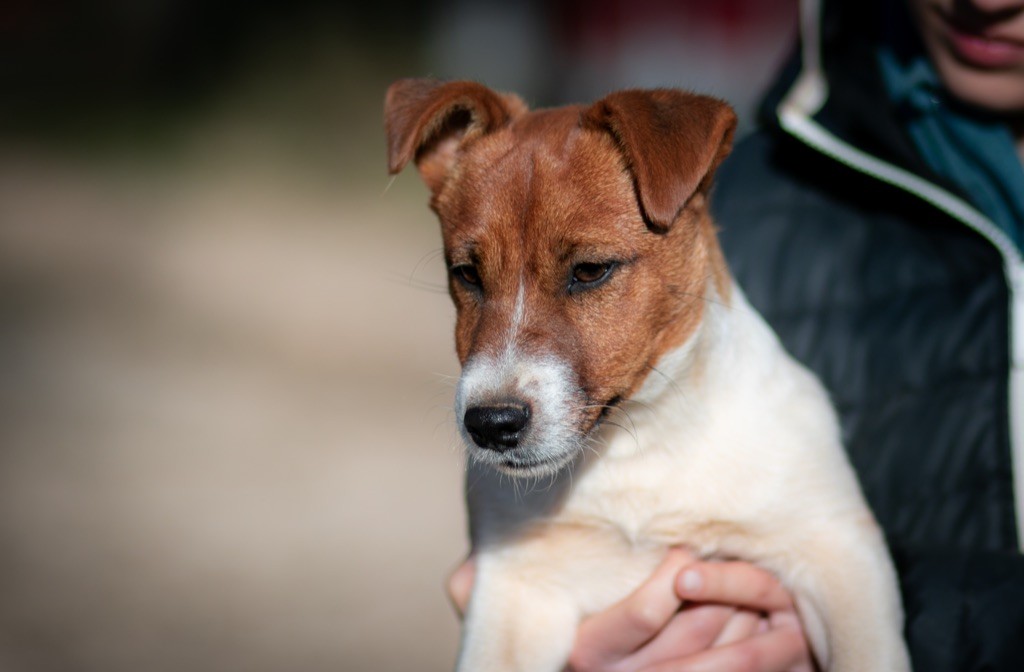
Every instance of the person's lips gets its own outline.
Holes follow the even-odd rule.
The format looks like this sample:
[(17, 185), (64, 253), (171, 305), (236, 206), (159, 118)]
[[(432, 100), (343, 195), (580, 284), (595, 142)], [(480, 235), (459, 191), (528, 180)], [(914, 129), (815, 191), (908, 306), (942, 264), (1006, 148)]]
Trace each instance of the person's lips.
[(999, 69), (1024, 64), (1024, 42), (996, 35), (969, 31), (959, 26), (954, 22), (947, 20), (947, 36), (953, 52), (958, 59), (970, 66), (987, 69)]

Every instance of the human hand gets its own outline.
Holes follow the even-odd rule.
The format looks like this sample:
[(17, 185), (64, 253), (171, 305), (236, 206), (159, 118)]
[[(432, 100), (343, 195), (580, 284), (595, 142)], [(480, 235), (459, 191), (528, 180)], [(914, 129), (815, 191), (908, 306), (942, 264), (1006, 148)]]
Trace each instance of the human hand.
[[(568, 665), (569, 672), (698, 672), (712, 669), (721, 672), (810, 672), (815, 669), (791, 597), (772, 574), (746, 562), (701, 562), (682, 549), (673, 549), (645, 583), (617, 604), (582, 621)], [(449, 595), (460, 615), (465, 611), (473, 581), (474, 569), (472, 557), (454, 571), (448, 583)]]
[(672, 549), (647, 581), (621, 601), (581, 622), (568, 668), (573, 672), (700, 672), (711, 669), (720, 672), (811, 672), (814, 668), (800, 622), (790, 595), (772, 574), (747, 562), (702, 562), (682, 549)]

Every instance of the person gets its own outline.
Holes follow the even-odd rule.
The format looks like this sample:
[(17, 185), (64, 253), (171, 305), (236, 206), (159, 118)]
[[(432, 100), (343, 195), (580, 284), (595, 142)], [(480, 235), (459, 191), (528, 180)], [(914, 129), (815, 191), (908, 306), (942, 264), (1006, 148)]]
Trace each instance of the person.
[[(800, 49), (766, 96), (758, 130), (740, 142), (718, 172), (712, 205), (729, 265), (751, 303), (764, 315), (791, 353), (815, 371), (829, 390), (841, 416), (845, 445), (896, 561), (906, 616), (905, 634), (915, 670), (1020, 670), (1024, 656), (1024, 360), (1024, 0), (806, 0), (801, 7)], [(744, 562), (700, 562), (680, 550), (671, 552), (651, 578), (620, 603), (582, 622), (569, 667), (576, 672), (603, 670), (806, 670), (814, 668), (789, 594), (769, 573)], [(457, 604), (464, 604), (472, 578), (471, 562), (455, 572), (448, 587)]]
[(1020, 670), (1024, 658), (1024, 444), (1024, 126), (1024, 0), (919, 0), (856, 2), (804, 2), (801, 50), (764, 100), (760, 130), (741, 143), (719, 172), (713, 205), (726, 256), (740, 285), (792, 353), (817, 373), (831, 393), (840, 414), (846, 446), (872, 508), (885, 531), (900, 577), (906, 618), (905, 633), (915, 670)]

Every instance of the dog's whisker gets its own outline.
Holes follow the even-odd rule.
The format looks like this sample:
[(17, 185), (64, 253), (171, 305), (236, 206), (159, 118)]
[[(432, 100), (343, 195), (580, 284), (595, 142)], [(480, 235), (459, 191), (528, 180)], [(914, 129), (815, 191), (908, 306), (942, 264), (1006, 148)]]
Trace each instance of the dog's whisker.
[(635, 445), (639, 450), (640, 444), (635, 430), (631, 430), (625, 426), (619, 423), (610, 420), (606, 421), (608, 425), (619, 428), (625, 432), (633, 439)]
[(523, 494), (524, 500), (534, 492), (539, 480), (536, 475), (530, 475), (524, 478), (517, 479), (523, 482)]
[[(649, 370), (661, 376), (671, 389), (678, 394), (682, 396), (683, 392), (677, 381), (653, 365), (648, 364), (647, 366)], [(649, 408), (650, 408), (650, 404), (642, 404)], [(641, 404), (644, 402), (635, 402)]]
[[(450, 400), (452, 396), (451, 388), (446, 385), (441, 384), (440, 389), (436, 389), (430, 393), (429, 400), (435, 400), (442, 397)], [(446, 405), (450, 406), (451, 402), (449, 401)]]
[[(545, 492), (549, 492), (552, 488), (553, 489), (558, 480), (557, 477), (558, 476), (557, 472), (552, 472), (549, 476), (549, 481), (548, 486)], [(572, 472), (570, 469), (569, 473), (570, 479), (570, 485), (571, 483), (571, 476)]]
[(456, 388), (457, 383), (450, 381), (441, 380), (431, 381), (430, 386), (435, 389), (430, 393), (432, 399), (443, 395), (444, 396), (450, 398), (454, 396), (452, 390)]
[(448, 294), (447, 286), (416, 279), (394, 272), (388, 273), (390, 281), (413, 288), (439, 294)]
[(625, 417), (625, 419), (629, 421), (631, 429), (630, 433), (634, 440), (637, 441), (638, 433), (637, 425), (632, 416), (627, 409), (621, 406), (617, 406), (611, 410), (620, 414)]
[[(438, 432), (450, 428), (450, 423), (447, 419), (437, 422), (433, 430), (435, 437)], [(456, 442), (454, 436), (450, 436), (448, 442), (452, 448), (459, 447), (457, 440)]]
[(636, 423), (626, 410), (617, 405), (599, 404), (588, 404), (576, 408), (577, 411), (597, 409), (607, 410), (609, 416), (613, 412), (621, 413), (630, 423), (631, 429), (619, 424), (606, 419), (605, 423), (619, 428), (626, 432), (633, 438), (634, 442), (638, 443)]
[(427, 422), (428, 418), (441, 412), (441, 419), (436, 421), (435, 428), (448, 427), (452, 427), (452, 420), (454, 417), (454, 411), (449, 406), (441, 404), (435, 404), (424, 409), (422, 417), (422, 422)]
[(441, 385), (441, 389), (436, 389), (430, 393), (430, 400), (436, 399), (439, 397), (451, 398), (452, 394), (451, 387), (447, 384), (442, 382), (440, 383), (436, 383), (434, 384)]
[[(715, 299), (709, 298), (704, 294), (700, 294), (683, 290), (680, 286), (675, 285), (668, 288), (667, 290), (672, 296), (681, 297), (685, 296), (693, 298), (694, 300), (717, 305), (722, 307), (731, 308), (730, 305)], [(710, 273), (704, 276), (704, 284), (713, 279), (714, 273)]]
[(513, 486), (513, 490), (515, 501), (519, 503), (523, 503), (523, 497), (520, 490), (521, 479), (509, 476), (509, 480)]
[[(417, 278), (417, 275), (421, 268), (427, 264), (432, 262), (440, 257), (442, 257), (444, 253), (443, 248), (437, 248), (421, 256), (417, 263), (413, 268), (408, 277), (409, 283), (417, 282), (421, 283), (425, 282)], [(436, 283), (428, 283), (427, 284), (433, 285)]]
[[(471, 483), (467, 477), (465, 489), (467, 494), (471, 494), (475, 489), (484, 475), (481, 471)], [(466, 474), (469, 475), (471, 468), (473, 459), (471, 456), (466, 462)]]
[(442, 395), (433, 395), (432, 399), (436, 400), (426, 407), (423, 414), (442, 412), (447, 420), (455, 417), (455, 410), (449, 403), (437, 399)]
[(596, 444), (607, 447), (607, 442), (603, 440), (599, 439), (595, 439), (586, 443), (583, 447), (584, 450), (592, 453), (596, 457), (600, 457), (600, 453), (597, 449), (594, 444)]

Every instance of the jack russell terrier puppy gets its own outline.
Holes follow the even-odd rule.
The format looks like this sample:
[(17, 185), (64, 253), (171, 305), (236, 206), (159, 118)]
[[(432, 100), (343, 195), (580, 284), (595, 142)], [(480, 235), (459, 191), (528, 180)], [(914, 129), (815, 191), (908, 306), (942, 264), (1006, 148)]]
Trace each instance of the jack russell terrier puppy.
[(793, 594), (814, 657), (822, 669), (843, 672), (908, 671), (897, 582), (887, 550), (841, 445), (836, 416), (820, 383), (790, 357), (732, 280), (717, 241), (706, 198), (713, 172), (730, 150), (736, 115), (722, 101), (677, 90), (621, 91), (590, 105), (530, 111), (519, 98), (472, 83), (412, 79), (395, 82), (387, 92), (385, 111), (390, 173), (414, 161), (431, 194), (430, 206), (440, 219), (451, 297), (457, 309), (456, 348), (462, 367), (454, 409), (468, 452), (467, 496), (476, 573), (457, 667), (461, 672), (556, 672), (564, 668), (581, 618), (612, 606), (645, 580), (672, 546), (685, 546), (701, 557), (742, 559), (771, 570)]

